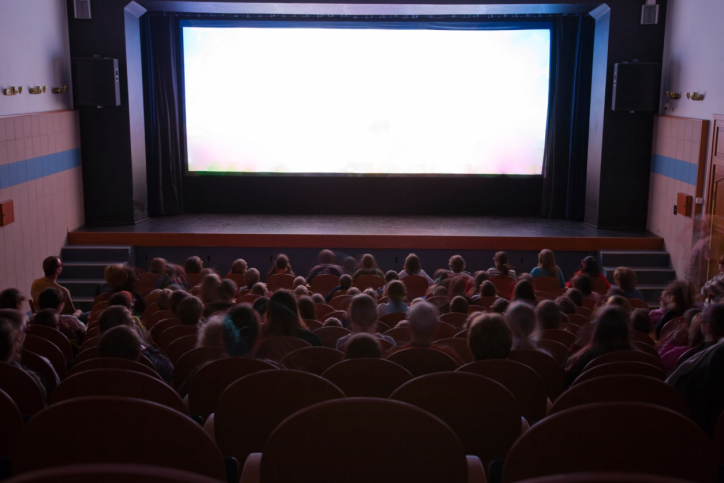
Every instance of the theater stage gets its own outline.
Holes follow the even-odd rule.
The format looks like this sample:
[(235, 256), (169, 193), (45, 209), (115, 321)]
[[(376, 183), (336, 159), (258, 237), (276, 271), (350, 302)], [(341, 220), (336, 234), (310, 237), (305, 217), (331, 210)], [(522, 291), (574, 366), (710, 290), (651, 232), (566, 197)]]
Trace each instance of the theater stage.
[(69, 245), (124, 245), (140, 247), (208, 247), (323, 248), (328, 247), (343, 248), (433, 250), (538, 250), (545, 247), (557, 251), (640, 250), (663, 250), (663, 239), (645, 231), (598, 229), (582, 223), (534, 217), (522, 217), (404, 216), (270, 215), (207, 214), (191, 214), (155, 218), (133, 225), (83, 227), (68, 234)]

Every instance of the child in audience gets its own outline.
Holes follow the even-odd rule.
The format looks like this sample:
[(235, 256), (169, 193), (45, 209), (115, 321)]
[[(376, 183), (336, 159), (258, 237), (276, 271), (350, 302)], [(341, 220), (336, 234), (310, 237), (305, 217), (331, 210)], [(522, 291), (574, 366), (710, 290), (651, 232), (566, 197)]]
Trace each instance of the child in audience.
[(317, 320), (316, 312), (316, 308), (314, 303), (311, 297), (307, 296), (303, 296), (298, 299), (298, 306), (300, 315), (303, 320)]
[(490, 309), (492, 313), (497, 313), (504, 314), (507, 310), (510, 304), (511, 303), (507, 300), (502, 298), (498, 298), (492, 305)]
[(288, 258), (285, 254), (279, 254), (271, 267), (267, 276), (267, 278), (272, 275), (279, 274), (286, 274), (290, 275), (295, 276)]
[(449, 260), (449, 265), (450, 273), (447, 275), (451, 278), (460, 276), (472, 279), (472, 275), (464, 270), (466, 266), (466, 262), (461, 255), (453, 255)]
[(257, 295), (266, 297), (268, 294), (268, 292), (265, 284), (260, 282), (256, 282), (258, 283), (254, 284), (249, 293), (251, 295)]
[(537, 303), (537, 301), (532, 283), (527, 280), (519, 280), (515, 286), (514, 291), (513, 297), (513, 301), (520, 301), (528, 303), (535, 307)]
[(606, 305), (615, 305), (620, 307), (624, 309), (628, 315), (631, 313), (631, 307), (629, 301), (625, 297), (616, 295), (617, 296), (612, 296), (607, 299)]
[(141, 329), (141, 334), (146, 331), (144, 326), (143, 326), (139, 317), (133, 314), (133, 300), (131, 294), (127, 292), (123, 291), (113, 294), (108, 300), (108, 306), (122, 306), (129, 310), (133, 317), (135, 325)]
[(648, 335), (652, 329), (651, 320), (648, 313), (649, 311), (646, 309), (635, 309), (631, 314), (631, 330), (640, 332)]
[(323, 326), (326, 327), (343, 327), (342, 323), (338, 318), (334, 317), (329, 317), (324, 321)]
[(575, 305), (577, 307), (583, 307), (584, 305), (583, 301), (584, 295), (578, 288), (572, 288), (566, 291), (565, 296), (571, 300)]
[(183, 290), (177, 290), (173, 292), (170, 298), (169, 305), (169, 309), (173, 315), (173, 316), (178, 318), (178, 307), (181, 301), (191, 295)]
[(573, 287), (574, 285), (572, 282), (577, 276), (582, 275), (595, 279), (601, 280), (605, 286), (605, 290), (608, 291), (611, 287), (596, 258), (592, 256), (586, 256), (581, 263), (581, 270), (575, 273), (571, 281), (566, 283), (566, 287)]
[(156, 301), (157, 304), (160, 310), (169, 310), (170, 304), (170, 299), (173, 291), (169, 289), (163, 289), (159, 291)]
[[(65, 297), (64, 292), (52, 287), (46, 289), (41, 292), (36, 302), (39, 310), (43, 310), (49, 308), (54, 309), (58, 314), (62, 314), (65, 304)], [(59, 326), (74, 333), (81, 340), (83, 335), (86, 331), (86, 326), (76, 317), (72, 315), (59, 315)]]
[(516, 272), (512, 270), (508, 263), (508, 257), (505, 251), (499, 251), (494, 255), (493, 259), (494, 263), (494, 267), (488, 269), (487, 273), (489, 277), (504, 276), (511, 277), (516, 280)]
[(468, 336), (468, 344), (475, 361), (493, 359), (507, 359), (511, 349), (513, 341), (511, 331), (502, 315), (498, 314), (476, 314), (471, 321)]
[(254, 268), (248, 268), (245, 274), (246, 289), (249, 290), (257, 284), (260, 280), (260, 274), (258, 270)]
[(12, 309), (0, 309), (0, 363), (7, 363), (27, 373), (42, 393), (44, 400), (46, 399), (48, 391), (52, 387), (35, 372), (20, 365), (22, 350), (25, 338), (26, 322), (25, 316), (19, 311)]
[[(562, 313), (567, 315), (571, 314), (575, 314), (577, 313), (576, 309), (576, 305), (572, 299), (567, 296), (559, 296), (555, 301), (556, 305), (558, 306), (558, 310)], [(582, 297), (581, 300), (582, 303)]]
[(377, 267), (377, 263), (374, 257), (370, 254), (364, 254), (360, 262), (358, 270), (352, 275), (352, 281), (356, 280), (359, 276), (366, 275), (375, 275), (384, 278), (385, 274)]
[(536, 320), (538, 331), (553, 329), (559, 329), (561, 322), (561, 314), (556, 303), (550, 300), (546, 300), (541, 302), (536, 306), (535, 311)]
[(669, 284), (662, 294), (662, 302), (665, 313), (657, 323), (654, 328), (657, 338), (659, 337), (661, 330), (666, 323), (678, 317), (684, 316), (685, 311), (693, 306), (695, 302), (695, 294), (694, 285), (684, 281), (675, 280)]
[[(347, 318), (350, 324), (350, 330), (354, 333), (366, 333), (371, 334), (380, 339), (383, 339), (395, 346), (395, 341), (391, 337), (381, 334), (377, 330), (377, 306), (372, 298), (366, 295), (361, 294), (354, 297), (351, 302), (347, 312)], [(352, 335), (347, 335), (337, 340), (336, 348), (340, 350)]]
[(344, 359), (365, 358), (382, 358), (382, 350), (378, 341), (378, 338), (370, 334), (364, 333), (357, 333), (350, 336), (345, 346), (344, 355)]
[(178, 315), (177, 316), (182, 325), (197, 326), (202, 322), (203, 306), (201, 300), (194, 296), (188, 296), (179, 303), (177, 311)]
[(538, 266), (531, 270), (530, 275), (533, 279), (540, 277), (555, 277), (559, 280), (561, 288), (564, 288), (566, 283), (565, 277), (560, 267), (556, 265), (555, 256), (553, 252), (548, 249), (543, 249), (538, 255)]
[(344, 274), (344, 270), (338, 265), (336, 265), (336, 256), (333, 251), (326, 249), (320, 252), (318, 259), (318, 264), (311, 269), (306, 279), (306, 283), (311, 283), (314, 277), (318, 275), (333, 275), (340, 277)]
[(293, 284), (293, 288), (295, 289), (300, 286), (306, 286), (306, 280), (305, 278), (301, 276), (298, 276), (294, 279)]
[(435, 282), (426, 273), (422, 268), (420, 260), (418, 256), (414, 253), (410, 253), (406, 258), (404, 263), (403, 270), (399, 274), (399, 279), (409, 275), (415, 275), (420, 276), (426, 279), (429, 287), (431, 285)]
[(305, 328), (299, 315), (297, 302), (292, 292), (287, 290), (278, 290), (270, 297), (265, 316), (264, 333), (265, 337), (278, 336), (285, 336), (296, 337), (306, 341), (315, 346), (323, 346), (321, 339)]
[(98, 357), (112, 357), (136, 361), (142, 356), (142, 344), (135, 330), (126, 326), (117, 326), (106, 331), (100, 338), (98, 349)]
[(223, 336), (228, 355), (234, 357), (254, 357), (261, 341), (261, 320), (257, 312), (248, 304), (241, 304), (230, 309), (223, 318)]
[(483, 282), (490, 280), (486, 271), (477, 271), (474, 275), (474, 283), (472, 289), (469, 290), (466, 295), (468, 296), (471, 302), (476, 300), (481, 297), (480, 293)]
[(635, 271), (627, 267), (618, 267), (614, 272), (614, 281), (618, 288), (623, 291), (623, 296), (627, 298), (634, 298), (642, 300), (645, 300), (640, 290), (636, 288), (637, 280)]
[(0, 292), (0, 309), (10, 309), (21, 310), (22, 304), (25, 298), (18, 290), (13, 288), (9, 288)]
[(534, 308), (529, 304), (525, 302), (513, 302), (508, 307), (505, 313), (505, 318), (511, 330), (513, 337), (512, 348), (518, 350), (540, 350), (535, 341), (531, 339), (531, 335), (535, 329), (536, 319)]
[(263, 318), (266, 312), (267, 307), (269, 302), (269, 298), (265, 296), (261, 296), (255, 300), (252, 304), (253, 309)]
[(304, 297), (308, 297), (309, 295), (309, 291), (306, 286), (302, 285), (295, 287), (294, 292), (295, 297), (299, 298)]
[(388, 314), (401, 312), (402, 313), (407, 313), (408, 306), (404, 301), (406, 293), (406, 287), (401, 281), (395, 280), (390, 283), (387, 291), (389, 300), (389, 302), (377, 305), (377, 315), (378, 319)]
[(31, 324), (42, 325), (54, 329), (58, 329), (59, 323), (59, 318), (56, 310), (52, 309), (45, 309), (40, 311), (32, 318), (30, 322)]
[(325, 302), (329, 302), (337, 292), (342, 291), (348, 291), (352, 285), (353, 281), (352, 276), (345, 274), (340, 277), (340, 285), (333, 288), (331, 292), (325, 297)]
[(366, 289), (361, 293), (370, 296), (377, 304), (378, 300), (378, 295), (376, 290), (370, 287)]
[(466, 314), (468, 313), (469, 303), (465, 297), (461, 296), (456, 296), (450, 301), (449, 307), (450, 313), (461, 313)]
[(310, 296), (315, 304), (326, 304), (325, 297), (318, 293), (315, 293)]
[(387, 288), (389, 283), (394, 280), (399, 280), (399, 274), (393, 270), (388, 270), (385, 275), (385, 285), (381, 286), (376, 290), (377, 298), (378, 299), (382, 297), (387, 295)]

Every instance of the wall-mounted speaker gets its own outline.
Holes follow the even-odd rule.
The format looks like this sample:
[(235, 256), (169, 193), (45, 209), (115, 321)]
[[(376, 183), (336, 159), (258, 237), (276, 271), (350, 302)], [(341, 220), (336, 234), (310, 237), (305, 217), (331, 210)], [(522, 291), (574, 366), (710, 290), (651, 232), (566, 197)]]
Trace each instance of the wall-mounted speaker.
[(86, 19), (91, 20), (91, 7), (90, 0), (74, 0), (74, 19)]
[(660, 82), (658, 64), (634, 61), (614, 64), (612, 99), (612, 110), (616, 111), (645, 112), (655, 111), (657, 107), (658, 95), (658, 87)]
[(74, 91), (76, 96), (75, 101), (75, 106), (89, 106), (100, 107), (121, 105), (120, 94), (120, 82), (118, 60), (110, 58), (97, 56), (89, 58), (78, 58), (74, 60), (75, 74), (75, 80)]

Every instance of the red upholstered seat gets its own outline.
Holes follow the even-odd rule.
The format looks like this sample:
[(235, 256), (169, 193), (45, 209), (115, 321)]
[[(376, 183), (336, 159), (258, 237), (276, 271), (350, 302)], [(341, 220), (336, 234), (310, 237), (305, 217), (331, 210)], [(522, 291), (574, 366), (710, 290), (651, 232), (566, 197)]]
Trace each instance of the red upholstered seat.
[(416, 377), (437, 372), (454, 371), (458, 368), (458, 363), (450, 356), (438, 350), (430, 348), (408, 348), (396, 352), (385, 358), (404, 367)]
[[(322, 377), (328, 380), (337, 386), (349, 397), (371, 397), (386, 398), (400, 386), (413, 378), (412, 374), (406, 369), (399, 365), (387, 360), (374, 358), (359, 358), (355, 359), (344, 360), (332, 366), (323, 373)], [(370, 377), (371, 373), (375, 377)]]
[(280, 361), (282, 365), (289, 369), (299, 370), (312, 373), (313, 374), (320, 375), (330, 367), (339, 362), (343, 359), (344, 355), (341, 351), (325, 347), (306, 347), (295, 350), (289, 353)]
[(614, 362), (598, 365), (589, 369), (585, 369), (576, 379), (571, 386), (599, 377), (613, 375), (628, 374), (652, 377), (664, 381), (667, 376), (663, 370), (655, 366), (646, 363), (638, 362), (631, 362), (626, 361), (622, 362)]
[(19, 409), (11, 397), (4, 391), (0, 389), (0, 457), (9, 457), (23, 427), (23, 419)]
[(512, 350), (507, 359), (522, 363), (536, 371), (543, 381), (546, 387), (546, 393), (551, 400), (555, 400), (564, 390), (564, 385), (563, 380), (564, 376), (564, 372), (559, 363), (551, 357), (539, 351), (533, 350)]

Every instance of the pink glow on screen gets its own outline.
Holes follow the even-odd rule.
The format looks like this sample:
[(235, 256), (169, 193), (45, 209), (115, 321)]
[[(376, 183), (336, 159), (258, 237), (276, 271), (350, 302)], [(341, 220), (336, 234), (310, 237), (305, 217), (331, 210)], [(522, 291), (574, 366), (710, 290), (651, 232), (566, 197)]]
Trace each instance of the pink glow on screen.
[(548, 30), (427, 30), (183, 27), (188, 166), (189, 171), (257, 173), (424, 174), (492, 174), (541, 175), (548, 104), (550, 34)]

